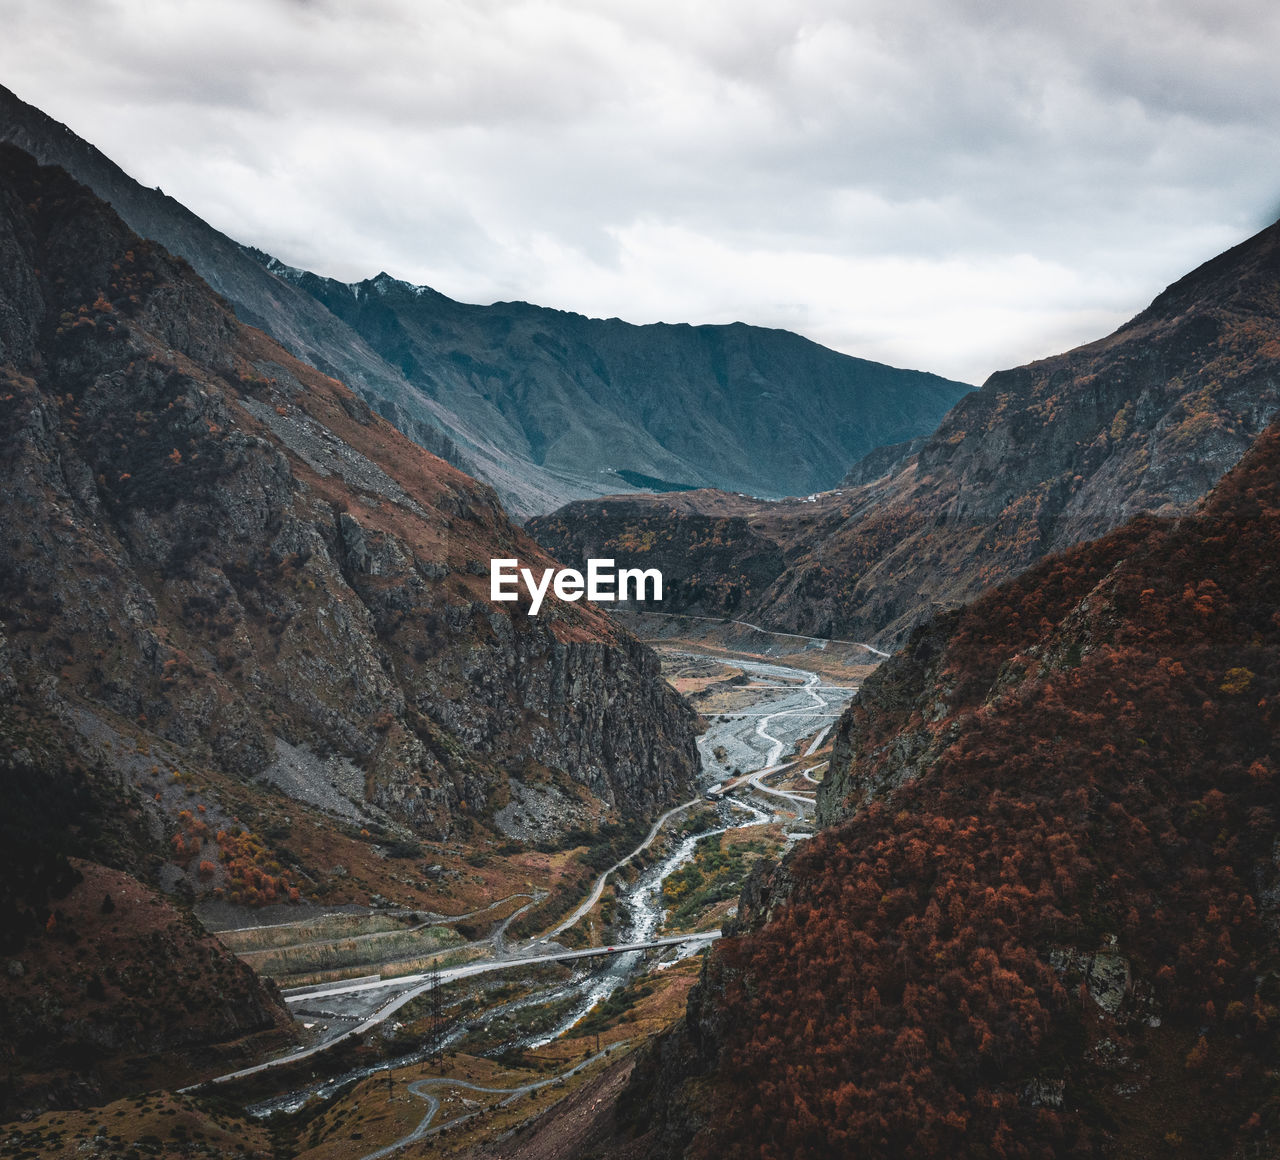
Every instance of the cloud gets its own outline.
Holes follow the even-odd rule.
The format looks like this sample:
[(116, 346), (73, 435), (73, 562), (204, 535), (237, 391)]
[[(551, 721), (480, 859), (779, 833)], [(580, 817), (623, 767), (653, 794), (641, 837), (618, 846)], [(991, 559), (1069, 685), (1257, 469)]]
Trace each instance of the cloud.
[(372, 0), (226, 0), (216, 6), (194, 0), (0, 0), (7, 35), (0, 59), (8, 85), (88, 138), (146, 184), (158, 184), (222, 229), (294, 263), (351, 280), (385, 270), (471, 301), (519, 298), (608, 317), (786, 325), (852, 353), (978, 380), (992, 370), (1098, 336), (1143, 306), (1168, 281), (1264, 224), (1280, 198), (1280, 89), (1271, 80), (1280, 31), (1272, 6), (1240, 0), (1079, 0), (1067, 6), (1036, 0), (799, 0), (787, 5), (748, 0)]

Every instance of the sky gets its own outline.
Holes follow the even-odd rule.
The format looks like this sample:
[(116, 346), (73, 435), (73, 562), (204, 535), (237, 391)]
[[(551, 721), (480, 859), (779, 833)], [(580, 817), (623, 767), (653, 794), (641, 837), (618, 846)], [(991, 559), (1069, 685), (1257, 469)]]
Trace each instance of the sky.
[(0, 81), (102, 149), (143, 184), (159, 186), (221, 230), (295, 265), (351, 282), (383, 271), (471, 303), (515, 299), (634, 322), (744, 322), (791, 329), (843, 352), (979, 383), (990, 373), (1103, 336), (1143, 307), (1169, 282), (1280, 217), (1280, 5), (1262, 0), (350, 0), (0, 0)]

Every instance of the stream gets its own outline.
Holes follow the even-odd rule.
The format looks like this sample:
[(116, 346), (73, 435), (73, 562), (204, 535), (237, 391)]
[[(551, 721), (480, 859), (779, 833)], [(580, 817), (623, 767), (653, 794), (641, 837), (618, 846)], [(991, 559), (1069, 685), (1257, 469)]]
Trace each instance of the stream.
[[(707, 731), (698, 740), (704, 782), (709, 786), (722, 781), (734, 766), (747, 773), (764, 767), (784, 749), (836, 717), (854, 690), (821, 684), (813, 673), (785, 666), (734, 660), (734, 664), (751, 674), (761, 694), (756, 704), (712, 717)], [(691, 859), (700, 840), (732, 829), (769, 824), (783, 816), (745, 797), (725, 799), (718, 804), (721, 825), (683, 838), (656, 864), (644, 870), (629, 887), (615, 880), (617, 903), (625, 918), (614, 934), (618, 943), (644, 941), (659, 934), (665, 914), (661, 896), (666, 879)], [(513, 1050), (535, 1049), (556, 1041), (633, 977), (647, 952), (635, 951), (610, 957), (603, 968), (578, 970), (572, 979), (487, 1010), (482, 1017), (487, 1023), (526, 1007), (579, 998), (551, 1029), (516, 1037), (484, 1052), (489, 1057)], [(357, 1068), (250, 1106), (246, 1112), (256, 1118), (297, 1111), (311, 1098), (327, 1098), (369, 1076), (425, 1061), (454, 1045), (474, 1029), (475, 1020), (459, 1019), (438, 1043), (391, 1060)], [(700, 950), (706, 943), (677, 944), (668, 965)], [(749, 815), (746, 821), (732, 821), (734, 813)], [(761, 727), (767, 720), (770, 732), (766, 741)], [(788, 833), (789, 840), (804, 838), (806, 834)], [(728, 757), (718, 760), (714, 755), (718, 749)]]

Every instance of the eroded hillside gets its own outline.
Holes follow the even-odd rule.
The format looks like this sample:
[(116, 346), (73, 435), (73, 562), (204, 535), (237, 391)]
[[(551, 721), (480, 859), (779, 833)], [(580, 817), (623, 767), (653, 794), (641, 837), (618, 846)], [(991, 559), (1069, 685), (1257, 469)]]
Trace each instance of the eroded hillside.
[[(539, 616), (488, 601), (490, 557), (514, 557), (535, 568), (551, 563), (505, 516), (493, 492), (410, 442), (347, 390), (245, 325), (178, 259), (131, 233), (109, 207), (64, 175), (7, 146), (0, 153), (0, 485), (6, 520), (0, 540), (0, 685), (5, 767), (38, 783), (38, 769), (81, 769), (92, 784), (92, 826), (67, 824), (57, 857), (87, 859), (86, 881), (120, 871), (148, 884), (129, 887), (132, 911), (166, 905), (153, 890), (234, 907), (379, 898), (414, 905), (445, 888), (458, 871), (412, 862), (420, 841), (550, 843), (647, 818), (687, 791), (697, 766), (692, 713), (661, 678), (654, 655), (589, 607), (548, 600)], [(208, 1021), (206, 1040), (275, 1023), (275, 1003), (197, 931), (149, 927), (175, 962), (210, 954), (213, 975), (236, 968), (246, 1013)], [(25, 953), (59, 929), (55, 911), (71, 912), (76, 877), (60, 861), (17, 889)], [(83, 998), (130, 996), (55, 954), (38, 978), (14, 969), (11, 1000), (69, 987)], [(148, 1050), (149, 1039), (102, 1033), (101, 1054)], [(11, 795), (16, 829), (36, 824), (36, 805)], [(194, 988), (178, 986), (176, 1003), (199, 1003)]]

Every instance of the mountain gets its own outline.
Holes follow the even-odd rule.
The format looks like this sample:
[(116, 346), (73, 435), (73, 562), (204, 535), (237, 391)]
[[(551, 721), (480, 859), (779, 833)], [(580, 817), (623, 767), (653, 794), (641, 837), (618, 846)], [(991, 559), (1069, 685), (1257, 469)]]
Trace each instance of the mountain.
[(597, 500), (581, 500), (527, 522), (526, 529), (557, 558), (573, 564), (592, 558), (624, 560), (628, 566), (658, 567), (664, 578), (662, 612), (716, 617), (744, 615), (787, 570), (789, 535), (803, 526), (784, 518), (765, 521), (760, 517), (811, 510), (810, 501), (789, 500), (770, 503), (742, 495), (707, 489), (653, 496), (617, 495)]
[(735, 932), (712, 953), (681, 1025), (640, 1062), (622, 1112), (650, 1156), (1237, 1156), (1268, 1153), (1280, 1119), (1272, 1076), (1280, 1060), (1280, 883), (1275, 792), (1280, 664), (1280, 423), (1270, 427), (1195, 513), (1178, 518), (1139, 517), (1107, 536), (1051, 557), (964, 607), (934, 617), (871, 679), (842, 719), (819, 806), (828, 828), (745, 889)]
[[(1280, 406), (1280, 225), (1274, 225), (1181, 278), (1115, 334), (1072, 351), (991, 376), (981, 389), (963, 397), (922, 445), (878, 450), (851, 470), (843, 486), (805, 502), (763, 503), (707, 492), (578, 503), (529, 524), (541, 544), (568, 563), (587, 550), (631, 564), (632, 544), (644, 544), (646, 566), (669, 566), (697, 579), (696, 585), (674, 591), (666, 610), (739, 615), (776, 629), (895, 645), (939, 606), (954, 606), (1055, 551), (1104, 533), (1143, 510), (1163, 514), (1185, 510), (1237, 461)], [(783, 568), (754, 567), (749, 587), (734, 570), (722, 573), (723, 543), (691, 544), (687, 527), (727, 520), (736, 546), (757, 561), (784, 559)]]
[(899, 370), (834, 352), (791, 333), (748, 326), (631, 325), (616, 319), (602, 320), (517, 302), (480, 306), (458, 303), (426, 287), (411, 286), (385, 275), (350, 285), (269, 262), (268, 268), (313, 294), (428, 396), (451, 408), (472, 429), (483, 430), (494, 443), (537, 468), (564, 495), (598, 495), (644, 479), (653, 487), (710, 485), (757, 494), (803, 494), (834, 484), (853, 461), (877, 446), (927, 432), (968, 386), (920, 372)]
[[(45, 164), (60, 166), (108, 202), (137, 235), (157, 242), (188, 261), (203, 279), (232, 305), (239, 319), (268, 333), (297, 357), (348, 384), (417, 442), (466, 470), (467, 466), (443, 430), (454, 419), (418, 399), (398, 369), (387, 364), (355, 333), (311, 297), (266, 271), (253, 252), (218, 231), (160, 189), (141, 186), (112, 161), (69, 129), (0, 85), (0, 140), (14, 144)], [(413, 415), (403, 409), (404, 402), (414, 407)]]
[(71, 721), (48, 711), (48, 702), (19, 685), (9, 644), (0, 632), (0, 783), (4, 788), (4, 809), (0, 813), (0, 1037), (5, 1045), (5, 1066), (0, 1075), (0, 1119), (34, 1107), (98, 1103), (116, 1093), (190, 1081), (213, 1061), (246, 1061), (294, 1039), (293, 1023), (274, 990), (190, 920), (188, 912), (148, 884), (156, 817), (101, 756), (77, 751)]
[[(182, 263), (138, 239), (84, 191), (7, 151), (9, 190), (3, 347), (8, 383), (4, 501), (26, 532), (10, 539), (0, 560), (11, 609), (10, 648), (51, 673), (70, 665), (69, 686), (118, 714), (241, 775), (255, 775), (280, 759), (276, 737), (356, 761), (361, 773), (358, 797), (427, 830), (448, 830), (463, 799), (474, 814), (484, 808), (500, 771), (530, 762), (567, 770), (613, 804), (644, 812), (672, 796), (694, 769), (687, 712), (656, 674), (656, 659), (589, 605), (550, 601), (541, 616), (488, 602), (489, 559), (516, 556), (534, 566), (551, 564), (504, 516), (492, 491), (408, 442), (345, 390), (239, 322)], [(450, 758), (448, 736), (463, 741), (475, 758)]]
[[(364, 902), (381, 893), (415, 906), (433, 887), (388, 857), (427, 838), (527, 844), (646, 818), (688, 793), (697, 765), (692, 712), (659, 675), (657, 657), (589, 605), (548, 599), (540, 613), (489, 602), (489, 559), (512, 557), (537, 570), (552, 563), (504, 514), (493, 491), (410, 442), (349, 391), (239, 320), (186, 263), (138, 236), (86, 188), (10, 146), (0, 146), (0, 612), (0, 762), (9, 773), (8, 822), (18, 834), (61, 835), (29, 870), (7, 866), (5, 906), (19, 933), (6, 1001), (37, 1004), (53, 1019), (61, 987), (127, 1004), (138, 990), (93, 978), (74, 953), (44, 955), (67, 914), (124, 961), (124, 904), (107, 924), (74, 892), (78, 877), (149, 915), (157, 886), (176, 899), (245, 907), (293, 901)], [(211, 982), (232, 966), (177, 914), (139, 926), (134, 955), (208, 958)], [(250, 977), (208, 1033), (272, 1027), (278, 1008)], [(90, 1027), (84, 1035), (110, 1056), (154, 1043)], [(199, 1002), (196, 990), (178, 989), (174, 1002)], [(21, 964), (46, 963), (34, 977)]]
[(71, 173), (110, 203), (133, 230), (187, 259), (202, 277), (230, 302), (241, 320), (265, 330), (297, 357), (344, 381), (411, 438), (494, 486), (515, 516), (547, 512), (574, 498), (607, 493), (628, 485), (706, 484), (758, 494), (806, 493), (836, 483), (851, 462), (878, 445), (926, 434), (967, 386), (921, 372), (899, 370), (834, 352), (787, 332), (747, 326), (636, 326), (517, 303), (471, 306), (382, 275), (352, 286), (293, 269), (218, 232), (162, 191), (144, 188), (70, 130), (0, 87), (0, 137)]

